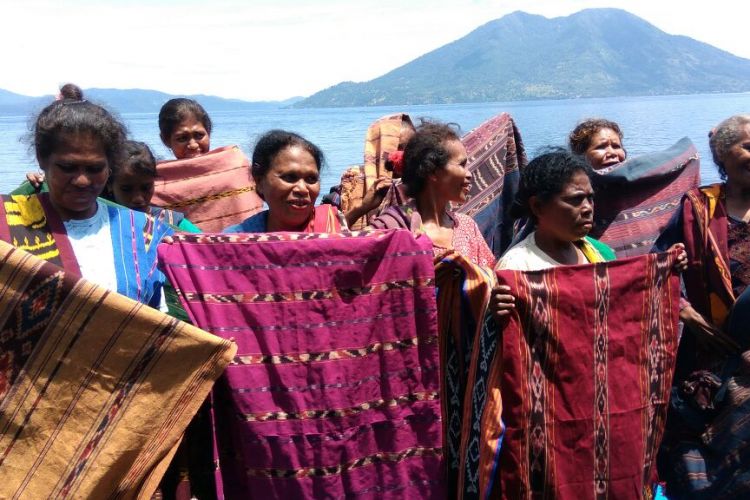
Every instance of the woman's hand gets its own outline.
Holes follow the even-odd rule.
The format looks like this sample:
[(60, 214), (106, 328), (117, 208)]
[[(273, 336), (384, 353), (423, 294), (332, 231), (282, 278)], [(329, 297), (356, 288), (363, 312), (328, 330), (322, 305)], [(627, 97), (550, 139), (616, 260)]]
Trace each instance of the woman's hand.
[(680, 311), (680, 320), (695, 334), (697, 339), (704, 344), (723, 354), (732, 354), (738, 352), (740, 347), (733, 339), (724, 333), (695, 310), (692, 306), (688, 305)]
[(506, 285), (498, 285), (493, 288), (490, 300), (489, 307), (495, 319), (498, 320), (510, 314), (515, 308), (515, 298), (511, 293), (511, 288)]
[(364, 196), (361, 203), (346, 213), (345, 216), (348, 226), (351, 227), (362, 217), (380, 205), (388, 191), (392, 183), (392, 179), (388, 177), (380, 176), (367, 191)]
[(26, 177), (27, 181), (31, 184), (34, 189), (39, 189), (45, 180), (45, 176), (44, 172), (27, 172)]
[(688, 265), (688, 260), (686, 251), (683, 243), (676, 243), (669, 248), (667, 252), (677, 252), (676, 259), (673, 266), (675, 273), (682, 273), (687, 269)]
[(366, 213), (378, 207), (383, 200), (392, 183), (392, 179), (390, 177), (382, 176), (377, 178), (370, 188), (365, 194), (361, 204), (362, 208)]

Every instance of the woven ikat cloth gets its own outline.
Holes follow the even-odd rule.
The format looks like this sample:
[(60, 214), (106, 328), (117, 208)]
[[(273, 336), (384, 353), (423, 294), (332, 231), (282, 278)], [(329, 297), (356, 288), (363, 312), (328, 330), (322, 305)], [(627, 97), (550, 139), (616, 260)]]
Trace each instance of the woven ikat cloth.
[(230, 226), (238, 224), (263, 209), (263, 202), (257, 193), (255, 184), (250, 174), (250, 167), (248, 159), (237, 146), (225, 146), (194, 158), (161, 162), (157, 166), (157, 176), (152, 203), (156, 206), (179, 212), (202, 230), (218, 232)]
[(229, 498), (445, 498), (442, 450), (439, 366), (433, 260), (429, 239), (415, 240), (408, 230), (335, 234), (270, 233), (266, 234), (177, 235), (174, 244), (159, 247), (165, 268), (194, 323), (219, 336), (234, 339), (239, 347), (237, 356), (214, 389), (215, 434), (220, 465), (219, 492)]
[(234, 345), (123, 296), (100, 287), (0, 241), (0, 498), (151, 498), (181, 440), (183, 432), (218, 377), (237, 352)]
[(679, 281), (672, 273), (674, 255), (663, 253), (597, 264), (558, 267), (538, 272), (499, 271), (499, 282), (512, 287), (517, 307), (502, 335), (503, 353), (502, 395), (505, 430), (499, 470), (501, 496), (508, 499), (554, 498), (579, 500), (612, 498), (623, 499), (648, 497), (655, 478), (655, 459), (664, 428), (677, 348)]

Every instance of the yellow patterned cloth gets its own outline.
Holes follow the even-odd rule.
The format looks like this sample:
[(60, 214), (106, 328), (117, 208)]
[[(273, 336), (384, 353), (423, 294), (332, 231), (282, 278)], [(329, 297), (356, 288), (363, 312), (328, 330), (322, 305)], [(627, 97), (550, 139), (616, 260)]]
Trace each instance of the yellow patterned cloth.
[(47, 226), (47, 219), (39, 196), (10, 195), (3, 198), (3, 206), (6, 216), (6, 222), (10, 230), (11, 242), (13, 246), (30, 253), (44, 260), (52, 261), (60, 265), (59, 257), (60, 253), (56, 245), (54, 236), (46, 230)]
[(87, 282), (53, 265), (0, 241), (0, 425), (0, 498), (150, 498), (179, 444), (183, 432), (218, 377), (236, 353), (235, 345), (127, 298)]

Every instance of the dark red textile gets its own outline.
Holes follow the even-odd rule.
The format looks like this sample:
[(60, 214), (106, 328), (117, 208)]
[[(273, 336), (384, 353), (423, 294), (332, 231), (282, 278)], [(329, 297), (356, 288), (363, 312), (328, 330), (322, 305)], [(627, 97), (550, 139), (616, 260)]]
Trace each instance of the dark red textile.
[(513, 287), (517, 308), (503, 332), (503, 420), (506, 425), (500, 464), (500, 494), (506, 499), (549, 498), (581, 500), (597, 498), (640, 498), (648, 494), (654, 478), (656, 452), (663, 432), (677, 346), (679, 280), (672, 273), (673, 255), (665, 253), (603, 263), (578, 266), (564, 266), (536, 272), (499, 271), (499, 281)]

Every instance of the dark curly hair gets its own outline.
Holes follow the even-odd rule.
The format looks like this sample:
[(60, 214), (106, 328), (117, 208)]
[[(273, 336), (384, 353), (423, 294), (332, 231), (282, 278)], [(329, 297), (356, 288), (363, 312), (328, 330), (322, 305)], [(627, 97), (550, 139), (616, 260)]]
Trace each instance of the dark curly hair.
[(99, 142), (103, 148), (110, 168), (114, 168), (122, 159), (126, 130), (124, 126), (113, 114), (104, 108), (89, 101), (79, 101), (64, 99), (52, 103), (44, 108), (39, 114), (33, 124), (30, 136), (37, 159), (40, 163), (51, 155), (58, 147), (72, 136), (80, 134), (89, 134)]
[(530, 208), (530, 200), (533, 195), (543, 202), (547, 202), (560, 193), (566, 184), (571, 180), (575, 173), (582, 171), (591, 179), (593, 173), (591, 168), (582, 156), (574, 154), (562, 148), (549, 148), (546, 152), (536, 157), (522, 170), (517, 194), (511, 209), (511, 214), (513, 218), (531, 217), (533, 221), (534, 216)]
[(570, 149), (574, 154), (583, 155), (591, 145), (591, 141), (593, 136), (602, 129), (610, 129), (617, 133), (620, 139), (623, 140), (623, 134), (619, 126), (616, 122), (611, 121), (601, 118), (589, 118), (579, 123), (570, 134), (568, 140)]
[(300, 147), (309, 153), (313, 158), (316, 164), (318, 171), (320, 171), (325, 161), (324, 155), (320, 148), (297, 133), (278, 129), (274, 129), (266, 132), (259, 138), (253, 150), (251, 171), (254, 181), (258, 183), (263, 179), (270, 169), (274, 159), (280, 152), (288, 147), (295, 146)]
[(750, 114), (735, 115), (724, 120), (715, 127), (709, 134), (709, 144), (714, 162), (722, 180), (726, 180), (727, 176), (724, 164), (725, 157), (731, 147), (739, 141), (744, 127), (750, 124)]
[(172, 134), (182, 121), (192, 116), (202, 124), (209, 136), (212, 130), (212, 122), (207, 112), (197, 101), (187, 98), (174, 98), (166, 102), (160, 109), (158, 120), (161, 141), (169, 148), (168, 142)]
[(423, 120), (417, 128), (415, 134), (408, 142), (404, 151), (402, 180), (405, 186), (407, 195), (413, 198), (423, 191), (428, 176), (445, 167), (451, 157), (443, 144), (453, 140), (460, 141), (458, 125), (451, 123), (445, 123)]

